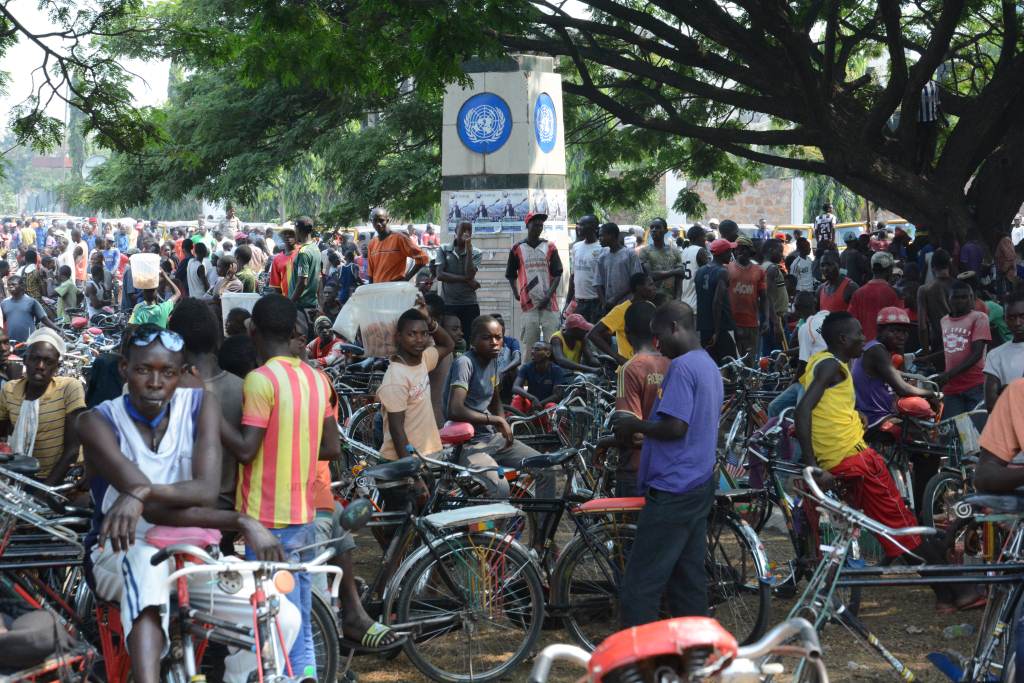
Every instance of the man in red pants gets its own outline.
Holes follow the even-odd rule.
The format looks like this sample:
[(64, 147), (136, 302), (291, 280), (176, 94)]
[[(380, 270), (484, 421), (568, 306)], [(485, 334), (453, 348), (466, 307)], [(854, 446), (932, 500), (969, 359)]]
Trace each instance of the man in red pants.
[[(882, 457), (865, 444), (862, 420), (855, 408), (855, 397), (850, 362), (861, 355), (866, 339), (857, 319), (848, 312), (832, 312), (825, 319), (820, 330), (828, 349), (811, 355), (800, 381), (806, 391), (796, 409), (795, 424), (805, 463), (825, 470), (817, 481), (823, 489), (831, 488), (837, 478), (850, 486), (848, 502), (879, 522), (893, 528), (913, 526), (918, 523), (902, 499)], [(888, 558), (903, 556), (908, 563), (942, 564), (946, 562), (944, 550), (937, 540), (923, 541), (919, 536), (898, 537), (898, 544), (886, 538), (878, 538)], [(937, 611), (944, 612), (981, 606), (984, 602), (973, 587), (954, 585), (948, 587), (936, 585)]]

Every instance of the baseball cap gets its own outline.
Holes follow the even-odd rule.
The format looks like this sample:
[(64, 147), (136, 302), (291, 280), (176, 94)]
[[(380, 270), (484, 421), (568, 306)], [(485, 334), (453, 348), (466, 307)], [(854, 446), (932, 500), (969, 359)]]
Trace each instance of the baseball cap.
[(908, 314), (905, 309), (899, 307), (891, 306), (880, 309), (876, 319), (877, 325), (888, 325), (892, 324), (909, 325), (913, 324), (910, 319)]
[(744, 246), (752, 248), (754, 247), (752, 240), (744, 235), (740, 235), (735, 242), (736, 246)]
[(720, 238), (712, 241), (708, 247), (712, 254), (721, 254), (736, 248), (737, 244), (736, 242), (731, 242), (725, 239)]
[(891, 253), (884, 251), (878, 251), (873, 254), (871, 258), (871, 267), (885, 269), (891, 268), (894, 264), (894, 259)]
[(577, 329), (588, 333), (594, 326), (585, 319), (582, 315), (574, 313), (567, 316), (563, 327), (568, 330), (571, 329)]
[(528, 225), (534, 218), (539, 218), (545, 221), (548, 217), (547, 214), (542, 212), (531, 212), (527, 212), (524, 223)]

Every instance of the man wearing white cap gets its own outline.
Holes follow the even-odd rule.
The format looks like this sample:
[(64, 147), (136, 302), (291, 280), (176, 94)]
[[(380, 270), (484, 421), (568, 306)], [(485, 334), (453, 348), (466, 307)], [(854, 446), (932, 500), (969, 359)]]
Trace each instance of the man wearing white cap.
[(29, 335), (25, 360), (25, 377), (7, 382), (0, 391), (0, 434), (7, 436), (11, 452), (34, 456), (40, 463), (38, 476), (50, 484), (61, 482), (68, 469), (78, 457), (79, 441), (74, 429), (74, 422), (79, 412), (85, 408), (84, 391), (78, 378), (55, 376), (66, 347), (61, 335), (50, 328), (42, 328)]

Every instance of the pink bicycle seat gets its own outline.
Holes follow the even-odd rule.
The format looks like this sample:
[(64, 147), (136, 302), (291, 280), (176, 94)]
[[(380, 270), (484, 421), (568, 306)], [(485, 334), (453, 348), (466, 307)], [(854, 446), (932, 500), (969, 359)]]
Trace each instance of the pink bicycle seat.
[(81, 316), (76, 317), (72, 318), (72, 327), (75, 329), (85, 329), (88, 325), (88, 319)]
[(442, 444), (451, 446), (458, 445), (466, 442), (475, 436), (475, 430), (472, 424), (465, 422), (455, 422), (447, 421), (439, 432)]
[(194, 545), (202, 548), (207, 546), (220, 544), (221, 534), (218, 530), (190, 527), (154, 526), (147, 531), (145, 539), (147, 543), (159, 549), (178, 544)]
[(911, 396), (898, 399), (897, 404), (897, 409), (900, 414), (920, 419), (931, 419), (935, 417), (935, 414), (927, 400), (921, 397), (915, 397)]

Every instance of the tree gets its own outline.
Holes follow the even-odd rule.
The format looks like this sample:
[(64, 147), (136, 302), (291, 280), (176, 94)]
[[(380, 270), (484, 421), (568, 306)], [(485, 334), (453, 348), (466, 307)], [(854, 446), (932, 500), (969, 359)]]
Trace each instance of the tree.
[[(604, 159), (629, 151), (624, 170), (612, 179), (584, 169), (604, 195), (634, 196), (651, 176), (672, 168), (691, 178), (712, 177), (725, 192), (763, 164), (831, 177), (850, 190), (938, 233), (982, 233), (992, 242), (1024, 200), (1024, 43), (1021, 6), (1012, 0), (831, 0), (738, 0), (725, 4), (710, 0), (586, 0), (570, 15), (558, 0), (426, 0), (414, 3), (380, 0), (267, 4), (248, 0), (178, 0), (149, 9), (145, 22), (157, 30), (144, 44), (134, 35), (120, 41), (127, 54), (159, 53), (196, 72), (190, 82), (217, 72), (256, 94), (275, 86), (293, 108), (272, 117), (253, 110), (240, 111), (220, 133), (262, 145), (303, 129), (307, 142), (294, 145), (313, 152), (322, 133), (341, 130), (410, 96), (436, 102), (444, 86), (463, 77), (460, 65), (469, 57), (524, 51), (557, 56), (565, 76), (565, 93), (582, 99), (591, 128), (579, 128), (601, 142)], [(206, 174), (188, 185), (205, 193), (218, 185), (252, 191), (234, 161), (259, 161), (244, 145), (234, 150), (221, 139), (206, 139), (221, 150), (195, 166)], [(942, 117), (937, 125), (920, 124), (922, 91), (933, 82), (940, 88)], [(170, 143), (166, 151), (190, 158), (196, 146)], [(423, 139), (423, 130), (407, 129), (396, 140)], [(698, 198), (684, 193), (681, 203), (699, 211)], [(583, 194), (580, 206), (597, 203)], [(171, 131), (170, 141), (189, 139)], [(885, 68), (871, 68), (882, 56)]]
[[(740, 0), (726, 5), (708, 0), (655, 1), (641, 4), (611, 0), (589, 0), (587, 16), (569, 15), (557, 2), (533, 2), (522, 25), (494, 29), (491, 34), (506, 48), (562, 56), (572, 61), (577, 75), (563, 86), (567, 92), (584, 97), (631, 127), (702, 141), (722, 152), (753, 161), (832, 177), (855, 192), (938, 232), (979, 233), (994, 241), (1024, 200), (1024, 131), (1019, 112), (1024, 110), (1024, 33), (1019, 2), (946, 0), (857, 2), (851, 0), (779, 2), (772, 0)], [(939, 86), (944, 119), (933, 127), (919, 124), (923, 89), (933, 81)], [(857, 73), (850, 65), (877, 51), (886, 55), (889, 72), (885, 78), (869, 69)]]
[[(64, 142), (64, 122), (48, 113), (51, 103), (64, 103), (81, 113), (79, 124), (82, 135), (93, 135), (104, 147), (117, 150), (138, 149), (153, 133), (141, 111), (135, 109), (129, 88), (130, 76), (105, 46), (108, 41), (147, 31), (140, 0), (101, 0), (69, 3), (62, 0), (41, 0), (37, 3), (5, 3), (0, 6), (0, 55), (4, 54), (20, 41), (31, 43), (41, 54), (41, 61), (32, 70), (32, 90), (28, 97), (12, 109), (10, 125), (18, 143), (43, 151), (51, 150)], [(51, 27), (40, 30), (32, 30), (30, 13), (40, 11), (47, 14)], [(10, 81), (8, 73), (0, 72), (0, 89)], [(27, 70), (32, 65), (18, 65)]]

